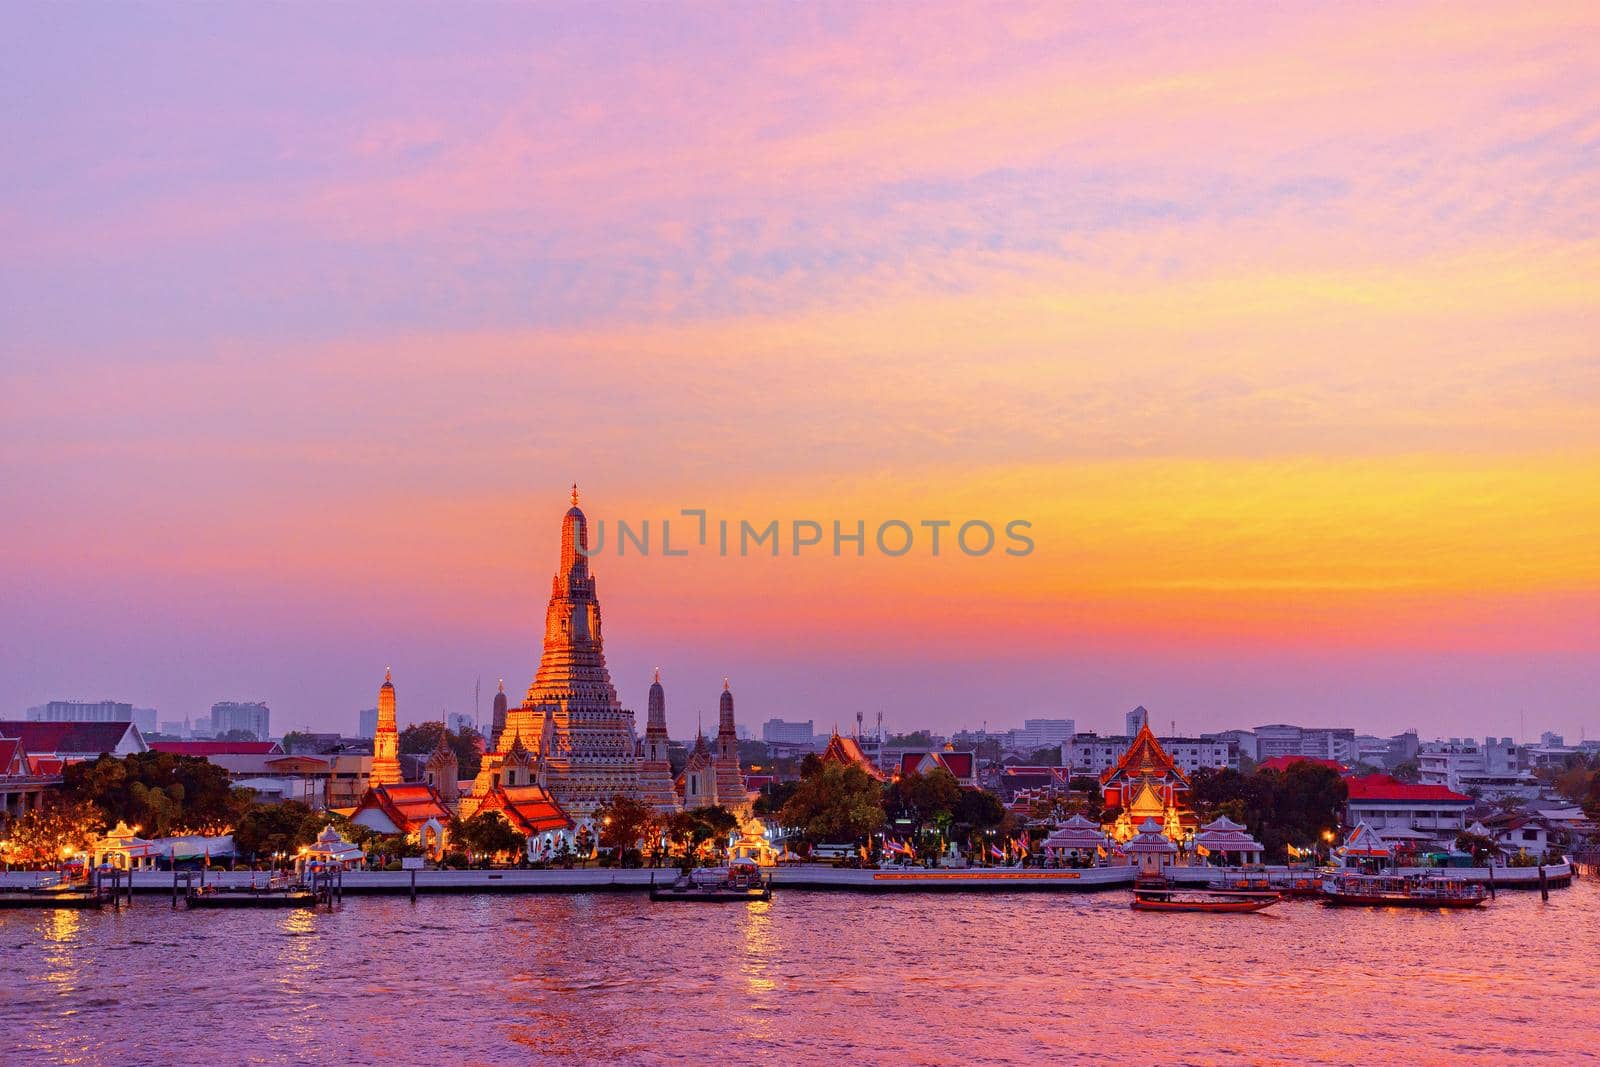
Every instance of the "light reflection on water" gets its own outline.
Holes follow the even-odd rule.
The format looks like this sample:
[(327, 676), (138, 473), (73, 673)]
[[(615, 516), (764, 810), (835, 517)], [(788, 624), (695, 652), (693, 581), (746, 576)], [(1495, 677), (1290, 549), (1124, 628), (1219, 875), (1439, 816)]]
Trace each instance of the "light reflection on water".
[(1573, 1063), (1595, 1056), (1590, 1035), (1600, 1031), (1600, 987), (1592, 961), (1600, 941), (1600, 883), (1552, 894), (1505, 894), (1481, 913), (1332, 910), (1296, 901), (1250, 916), (1134, 915), (1124, 895), (860, 896), (781, 891), (772, 903), (735, 906), (654, 905), (634, 895), (351, 899), (340, 912), (176, 912), (148, 897), (128, 913), (0, 912), (0, 1063), (133, 1064), (197, 1059), (225, 1063), (612, 1061), (675, 1063), (693, 1057), (953, 1063), (1054, 1062), (1267, 1063)]

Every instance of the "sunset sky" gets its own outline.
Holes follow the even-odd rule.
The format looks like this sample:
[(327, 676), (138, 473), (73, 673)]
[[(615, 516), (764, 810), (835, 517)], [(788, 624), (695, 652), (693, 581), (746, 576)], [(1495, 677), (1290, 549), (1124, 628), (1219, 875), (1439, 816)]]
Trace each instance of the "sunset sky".
[(535, 666), (568, 485), (578, 481), (591, 520), (653, 520), (704, 507), (714, 519), (1031, 521), (1032, 555), (782, 556), (595, 559), (610, 663), (624, 702), (642, 713), (652, 665), (661, 664), (674, 734), (688, 734), (730, 676), (742, 723), (812, 718), (820, 730), (882, 711), (891, 728), (1019, 725), (1024, 716), (1070, 717), (1104, 733), (1142, 702), (1162, 733), (1292, 722), (1438, 735), (1600, 732), (1600, 15), (1596, 5), (981, 5), (752, 4), (541, 7), (6, 5), (0, 18), (0, 716), (52, 699), (121, 699), (182, 719), (224, 699), (269, 701), (276, 726), (350, 730), (392, 664), (403, 722), (471, 708), (474, 679), (521, 696)]

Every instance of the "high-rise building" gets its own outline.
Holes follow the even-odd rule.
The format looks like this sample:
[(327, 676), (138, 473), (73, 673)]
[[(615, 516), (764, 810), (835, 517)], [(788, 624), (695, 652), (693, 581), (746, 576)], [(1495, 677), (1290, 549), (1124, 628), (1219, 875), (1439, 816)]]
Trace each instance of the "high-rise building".
[(358, 712), (358, 726), (357, 737), (369, 739), (373, 739), (376, 734), (379, 712), (377, 707), (363, 709)]
[(679, 804), (671, 770), (669, 754), (669, 740), (666, 721), (664, 688), (657, 667), (648, 696), (647, 726), (639, 764), (640, 800), (664, 812), (672, 812), (678, 810)]
[(1069, 744), (1075, 732), (1075, 721), (1070, 719), (1026, 719), (1022, 728), (1008, 731), (1005, 740), (1006, 748), (1019, 753), (1028, 754), (1040, 749)]
[(1140, 730), (1149, 723), (1149, 712), (1141, 705), (1125, 714), (1125, 736), (1131, 739), (1137, 736)]
[(398, 732), (396, 716), (396, 694), (390, 671), (386, 667), (385, 680), (379, 689), (378, 712), (374, 735), (374, 753), (369, 781), (372, 786), (395, 785), (402, 781), (398, 749)]
[[(550, 794), (571, 817), (582, 822), (613, 795), (640, 796), (633, 713), (621, 707), (604, 659), (601, 617), (594, 577), (589, 573), (587, 523), (574, 485), (571, 505), (563, 519), (560, 561), (547, 608), (543, 650), (537, 672), (521, 706), (508, 710), (504, 733), (527, 744), (538, 742)], [(486, 758), (483, 772), (491, 776), (475, 794), (488, 791), (496, 762)]]
[[(51, 701), (44, 705), (27, 708), (25, 716), (26, 721), (43, 722), (135, 722), (134, 709), (131, 703), (108, 701), (93, 702), (69, 701)], [(141, 724), (141, 732), (146, 728)]]
[(477, 723), (474, 716), (466, 713), (454, 712), (447, 715), (447, 729), (451, 732), (460, 734), (464, 728), (477, 729)]
[(814, 721), (794, 722), (773, 718), (764, 723), (762, 729), (762, 738), (764, 742), (784, 745), (811, 746), (815, 737)]
[(264, 741), (270, 739), (270, 708), (263, 702), (218, 702), (211, 706), (211, 731), (219, 737), (235, 730), (250, 732), (257, 740)]

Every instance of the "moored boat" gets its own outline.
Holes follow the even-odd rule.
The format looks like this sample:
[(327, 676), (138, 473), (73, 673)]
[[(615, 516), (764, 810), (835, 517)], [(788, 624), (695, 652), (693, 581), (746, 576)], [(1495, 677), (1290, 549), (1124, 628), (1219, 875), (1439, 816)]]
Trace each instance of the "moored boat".
[(315, 907), (318, 896), (305, 885), (281, 885), (265, 887), (250, 887), (228, 888), (213, 885), (190, 890), (185, 898), (188, 908), (266, 908)]
[(1402, 907), (1462, 909), (1480, 907), (1488, 898), (1488, 892), (1483, 885), (1449, 877), (1425, 874), (1400, 875), (1388, 874), (1345, 874), (1330, 876), (1323, 881), (1324, 902), (1332, 906)]
[(1150, 887), (1135, 888), (1131, 906), (1133, 910), (1157, 912), (1248, 913), (1260, 911), (1278, 902), (1280, 898), (1276, 892), (1257, 890), (1184, 889), (1172, 887)]
[(759, 869), (753, 862), (737, 861), (728, 867), (693, 870), (681, 876), (668, 886), (657, 885), (652, 877), (649, 898), (653, 901), (716, 902), (766, 901), (771, 899), (772, 891), (770, 877), (764, 879)]

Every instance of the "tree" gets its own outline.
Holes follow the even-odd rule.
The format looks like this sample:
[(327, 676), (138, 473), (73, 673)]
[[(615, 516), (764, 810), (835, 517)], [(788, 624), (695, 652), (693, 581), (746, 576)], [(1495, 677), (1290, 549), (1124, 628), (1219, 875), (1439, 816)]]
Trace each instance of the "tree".
[(119, 758), (104, 754), (95, 760), (70, 764), (63, 771), (63, 796), (69, 801), (88, 801), (100, 809), (108, 824), (121, 821), (142, 827), (145, 836), (156, 837), (178, 832), (227, 832), (251, 805), (251, 791), (235, 788), (224, 769), (204, 759), (161, 752), (145, 752)]
[(595, 816), (600, 828), (599, 847), (621, 854), (640, 847), (641, 843), (660, 837), (662, 822), (655, 808), (631, 798), (619, 794), (596, 810)]
[(739, 760), (744, 765), (759, 764), (767, 762), (769, 758), (769, 750), (766, 742), (754, 740), (741, 740), (737, 742)]
[(1473, 856), (1475, 865), (1485, 865), (1497, 850), (1497, 844), (1492, 838), (1464, 830), (1457, 835), (1455, 845), (1458, 850), (1469, 853)]
[(1417, 783), (1420, 774), (1419, 766), (1416, 760), (1408, 760), (1400, 763), (1394, 768), (1392, 775), (1398, 781), (1404, 783)]
[(1196, 771), (1191, 780), (1190, 802), (1206, 819), (1224, 815), (1244, 825), (1262, 843), (1267, 854), (1275, 859), (1284, 856), (1288, 844), (1309, 848), (1317, 844), (1324, 832), (1337, 827), (1347, 792), (1343, 779), (1333, 769), (1301, 760), (1282, 772), (1258, 772), (1248, 775), (1229, 769)]
[(235, 847), (242, 853), (253, 856), (277, 853), (294, 854), (300, 847), (310, 845), (327, 821), (301, 801), (288, 800), (281, 803), (254, 805), (239, 818), (233, 833)]
[(811, 842), (854, 843), (881, 829), (884, 821), (883, 789), (858, 766), (846, 766), (836, 763), (819, 764), (814, 773), (802, 778), (780, 811), (782, 823), (799, 831), (801, 837)]
[(985, 831), (1000, 825), (1006, 815), (1006, 809), (998, 796), (985, 790), (969, 789), (960, 791), (953, 813), (953, 823), (975, 830)]
[(888, 788), (887, 808), (897, 822), (910, 822), (914, 835), (928, 825), (947, 826), (952, 820), (961, 796), (960, 786), (953, 774), (940, 766), (925, 774), (915, 773), (901, 777)]
[(685, 866), (692, 862), (692, 858), (707, 842), (723, 842), (738, 826), (738, 820), (731, 811), (719, 805), (714, 805), (677, 812), (668, 823), (669, 836), (673, 843), (684, 850)]
[(259, 740), (256, 734), (248, 729), (235, 729), (226, 731), (216, 739), (229, 742), (254, 742)]
[(753, 812), (758, 815), (773, 815), (779, 813), (784, 805), (799, 787), (799, 780), (770, 783), (761, 790), (753, 804)]
[(899, 734), (891, 736), (885, 744), (891, 747), (932, 749), (933, 745), (933, 739), (931, 733), (926, 730), (921, 730), (906, 734)]
[(106, 825), (104, 815), (97, 806), (87, 801), (78, 800), (53, 803), (27, 811), (12, 822), (6, 832), (9, 843), (5, 849), (5, 862), (30, 865), (50, 865), (58, 863), (69, 856), (83, 854)]
[(1028, 764), (1036, 766), (1061, 766), (1061, 745), (1033, 750), (1028, 758)]
[(285, 753), (293, 754), (302, 746), (310, 745), (310, 735), (299, 731), (290, 731), (284, 735), (280, 743)]
[(472, 852), (489, 856), (524, 855), (527, 847), (527, 836), (514, 828), (499, 810), (480, 811), (468, 819), (458, 822), (453, 832), (456, 842)]
[(403, 754), (424, 755), (432, 753), (438, 744), (440, 733), (444, 734), (447, 745), (457, 758), (459, 776), (463, 779), (475, 778), (481, 766), (483, 735), (471, 726), (463, 726), (459, 732), (449, 731), (441, 722), (429, 721), (409, 726), (399, 734), (399, 752)]

